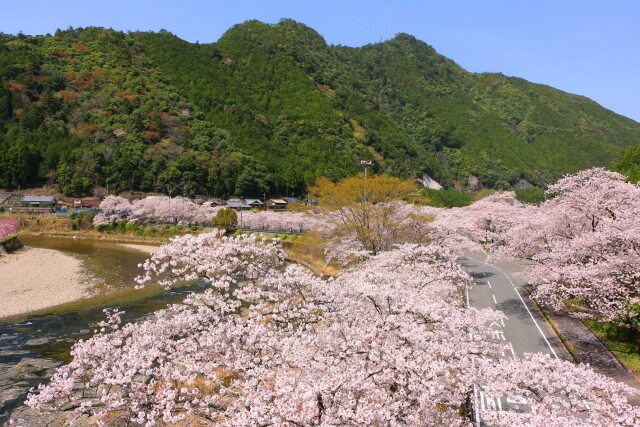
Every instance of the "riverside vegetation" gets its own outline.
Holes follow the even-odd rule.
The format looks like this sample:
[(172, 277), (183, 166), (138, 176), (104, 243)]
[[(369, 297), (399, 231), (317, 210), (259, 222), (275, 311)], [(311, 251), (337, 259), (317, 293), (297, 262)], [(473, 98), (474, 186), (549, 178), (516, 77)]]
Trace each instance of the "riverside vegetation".
[(523, 177), (539, 187), (567, 173), (595, 165), (610, 166), (622, 150), (640, 139), (640, 124), (605, 109), (585, 98), (501, 74), (471, 74), (412, 36), (403, 33), (390, 40), (357, 48), (327, 45), (316, 31), (288, 19), (272, 25), (251, 21), (232, 27), (215, 44), (188, 43), (169, 33), (123, 33), (101, 28), (70, 29), (43, 36), (0, 35), (0, 187), (11, 188), (57, 183), (65, 194), (80, 195), (100, 186), (115, 190), (159, 191), (169, 195), (188, 194), (232, 195), (301, 194), (322, 175), (335, 181), (357, 173), (356, 159), (370, 159), (374, 170), (405, 178), (420, 177), (424, 171), (446, 186), (467, 185), (470, 173), (486, 188), (507, 188)]

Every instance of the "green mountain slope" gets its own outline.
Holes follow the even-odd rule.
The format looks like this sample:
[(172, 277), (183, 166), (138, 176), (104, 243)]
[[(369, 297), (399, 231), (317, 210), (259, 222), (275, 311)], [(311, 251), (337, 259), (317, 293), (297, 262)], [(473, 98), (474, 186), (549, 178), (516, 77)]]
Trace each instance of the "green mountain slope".
[(505, 189), (523, 177), (540, 185), (568, 172), (595, 165), (610, 165), (625, 147), (640, 141), (640, 124), (605, 109), (590, 100), (541, 85), (496, 74), (471, 74), (412, 36), (401, 34), (388, 41), (356, 48), (328, 45), (316, 31), (288, 19), (272, 26), (254, 20), (232, 27), (214, 44), (190, 44), (167, 32), (124, 34), (97, 28), (59, 32), (52, 36), (1, 36), (0, 46), (0, 187), (32, 185), (54, 179), (71, 193), (106, 184), (119, 188), (222, 195), (299, 194), (321, 174), (336, 179), (358, 172), (360, 158), (374, 161), (375, 169), (403, 177), (419, 177), (424, 171), (446, 185), (466, 185), (470, 174), (476, 175), (485, 186)]

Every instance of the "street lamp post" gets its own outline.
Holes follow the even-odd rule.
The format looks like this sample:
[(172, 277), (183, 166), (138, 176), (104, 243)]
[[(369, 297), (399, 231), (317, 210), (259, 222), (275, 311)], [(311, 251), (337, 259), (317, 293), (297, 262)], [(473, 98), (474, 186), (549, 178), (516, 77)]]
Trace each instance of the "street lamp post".
[(360, 163), (364, 168), (364, 174), (365, 172), (364, 179), (364, 200), (366, 204), (367, 198), (367, 167), (371, 165), (373, 161), (369, 160), (361, 160)]

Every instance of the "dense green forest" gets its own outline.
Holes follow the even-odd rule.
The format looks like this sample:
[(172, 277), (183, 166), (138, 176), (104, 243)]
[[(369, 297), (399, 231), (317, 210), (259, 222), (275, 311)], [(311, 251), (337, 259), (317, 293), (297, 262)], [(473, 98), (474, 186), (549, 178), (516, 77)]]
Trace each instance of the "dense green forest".
[(96, 185), (116, 190), (156, 191), (171, 194), (253, 195), (272, 194), (300, 195), (320, 175), (336, 180), (359, 172), (359, 159), (373, 160), (375, 170), (406, 178), (420, 177), (425, 172), (447, 187), (466, 188), (471, 173), (487, 188), (508, 188), (522, 178), (540, 186), (568, 172), (595, 165), (610, 166), (625, 148), (640, 141), (640, 124), (605, 109), (589, 99), (500, 74), (471, 74), (423, 42), (403, 33), (388, 41), (356, 48), (328, 45), (316, 31), (294, 21), (284, 20), (273, 26), (253, 20), (233, 27), (214, 44), (188, 43), (169, 33), (123, 33), (100, 28), (70, 29), (46, 36), (0, 35), (0, 187), (11, 188), (57, 183), (66, 194), (88, 194)]
[(640, 182), (640, 144), (637, 144), (628, 148), (622, 152), (615, 165), (615, 169), (629, 178), (630, 182), (635, 183)]

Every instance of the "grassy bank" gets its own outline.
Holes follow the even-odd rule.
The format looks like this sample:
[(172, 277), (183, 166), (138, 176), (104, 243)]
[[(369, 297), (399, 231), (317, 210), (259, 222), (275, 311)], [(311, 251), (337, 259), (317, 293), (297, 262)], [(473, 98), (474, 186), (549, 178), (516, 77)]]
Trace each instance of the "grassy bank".
[(158, 244), (165, 243), (169, 238), (190, 233), (208, 231), (208, 228), (175, 226), (169, 225), (147, 226), (139, 224), (123, 222), (110, 226), (95, 228), (92, 223), (93, 217), (89, 215), (73, 215), (39, 214), (35, 215), (21, 214), (7, 214), (3, 216), (20, 220), (21, 224), (20, 234), (28, 236), (68, 237), (104, 240), (118, 242)]
[(640, 379), (640, 353), (638, 344), (635, 333), (632, 329), (623, 327), (610, 323), (605, 323), (584, 319), (583, 322), (589, 329), (607, 348), (635, 377)]
[(324, 253), (325, 248), (327, 241), (321, 238), (315, 233), (308, 233), (298, 237), (297, 239), (284, 241), (282, 243), (283, 247), (291, 259), (309, 267), (316, 272), (330, 276), (335, 276), (338, 272), (340, 267), (336, 265), (326, 263)]

